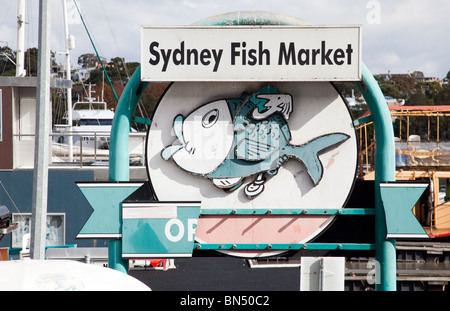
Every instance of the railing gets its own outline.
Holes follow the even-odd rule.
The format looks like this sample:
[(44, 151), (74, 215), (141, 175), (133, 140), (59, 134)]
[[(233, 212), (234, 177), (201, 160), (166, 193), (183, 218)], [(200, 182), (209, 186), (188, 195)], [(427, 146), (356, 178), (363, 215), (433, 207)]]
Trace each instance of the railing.
[[(107, 165), (109, 160), (109, 149), (110, 132), (91, 132), (87, 133), (73, 132), (55, 132), (50, 135), (50, 147), (51, 159), (49, 164), (56, 166), (61, 165), (67, 167), (73, 166), (83, 168), (81, 167), (96, 165), (98, 166)], [(14, 151), (14, 168), (26, 168), (33, 167), (34, 163), (34, 150), (35, 134), (14, 134), (14, 141), (13, 145)], [(130, 165), (137, 166), (143, 166), (145, 157), (145, 145), (146, 133), (142, 132), (130, 132), (129, 141)], [(69, 139), (73, 139), (72, 150), (72, 161), (69, 160)]]
[(406, 141), (399, 141), (395, 143), (396, 149), (396, 161), (397, 167), (402, 167), (406, 166), (411, 167), (446, 167), (450, 166), (450, 141)]

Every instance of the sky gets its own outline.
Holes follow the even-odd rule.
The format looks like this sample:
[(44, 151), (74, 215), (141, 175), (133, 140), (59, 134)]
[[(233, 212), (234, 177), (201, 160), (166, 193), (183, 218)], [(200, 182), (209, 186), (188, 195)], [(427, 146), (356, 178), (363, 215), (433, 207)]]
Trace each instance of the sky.
[[(108, 60), (117, 56), (124, 57), (126, 62), (135, 61), (140, 62), (140, 28), (144, 25), (178, 26), (188, 25), (209, 17), (226, 13), (240, 11), (264, 11), (286, 15), (304, 20), (314, 25), (362, 25), (362, 61), (373, 74), (388, 73), (411, 73), (415, 71), (421, 71), (428, 77), (444, 78), (450, 69), (450, 0), (435, 0), (431, 1), (417, 0), (279, 0), (138, 0), (76, 0), (82, 15), (99, 54)], [(17, 48), (17, 0), (0, 0), (0, 46), (7, 45), (14, 50)], [(75, 49), (71, 51), (72, 65), (77, 65), (78, 55), (95, 52), (72, 0), (67, 0), (69, 28), (69, 33), (75, 37)], [(50, 0), (52, 8), (50, 13), (52, 34), (51, 51), (61, 52), (65, 50), (63, 15), (63, 0)], [(27, 6), (26, 19), (26, 48), (38, 46), (38, 32), (39, 8), (37, 0), (25, 0)], [(57, 62), (64, 63), (64, 57), (58, 54)]]

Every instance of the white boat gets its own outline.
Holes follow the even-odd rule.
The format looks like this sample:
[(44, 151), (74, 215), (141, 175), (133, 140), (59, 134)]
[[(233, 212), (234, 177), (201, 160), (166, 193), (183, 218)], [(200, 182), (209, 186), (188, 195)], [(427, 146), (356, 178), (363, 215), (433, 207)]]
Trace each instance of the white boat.
[[(68, 121), (67, 124), (58, 124), (53, 127), (53, 151), (56, 156), (63, 156), (68, 154), (69, 143), (72, 138), (72, 148), (74, 157), (82, 151), (83, 155), (96, 156), (108, 156), (109, 143), (112, 124), (114, 116), (114, 112), (107, 108), (106, 102), (97, 100), (92, 97), (91, 85), (89, 85), (89, 95), (84, 101), (77, 101), (72, 108), (72, 120), (68, 120), (68, 113), (66, 112), (63, 118)], [(71, 130), (69, 124), (71, 124)]]

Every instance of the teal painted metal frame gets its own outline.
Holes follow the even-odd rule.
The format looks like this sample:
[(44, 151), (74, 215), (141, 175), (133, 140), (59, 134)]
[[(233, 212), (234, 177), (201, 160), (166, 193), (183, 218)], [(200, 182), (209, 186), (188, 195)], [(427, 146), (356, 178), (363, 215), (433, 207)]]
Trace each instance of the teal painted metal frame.
[[(138, 102), (142, 94), (148, 83), (141, 82), (140, 75), (140, 65), (134, 73), (128, 82), (119, 100), (115, 113), (111, 130), (110, 143), (109, 180), (110, 181), (129, 181), (129, 134), (131, 125), (131, 121)], [(128, 261), (122, 259), (122, 242), (119, 238), (115, 240), (109, 240), (108, 249), (108, 266), (113, 269), (126, 273), (128, 273)]]
[(251, 244), (213, 243), (194, 243), (194, 249), (199, 250), (375, 250), (375, 244), (353, 243), (284, 243), (267, 243)]
[(395, 148), (393, 128), (390, 113), (383, 94), (377, 82), (366, 66), (362, 62), (362, 81), (356, 83), (362, 93), (372, 115), (375, 129), (376, 140), (375, 163), (375, 207), (376, 211), (375, 224), (376, 262), (377, 260), (376, 270), (378, 283), (376, 285), (376, 290), (383, 291), (395, 291), (397, 288), (396, 273), (397, 275), (396, 260), (396, 244), (395, 240), (388, 240), (387, 237), (386, 219), (380, 191), (380, 182), (395, 181)]
[(330, 209), (325, 209), (320, 209), (237, 209), (202, 209), (200, 213), (201, 216), (222, 215), (375, 215), (375, 208), (352, 208)]
[[(375, 156), (375, 187), (376, 239), (375, 243), (376, 259), (378, 263), (376, 272), (380, 281), (376, 286), (377, 290), (391, 291), (396, 289), (396, 259), (395, 240), (386, 240), (387, 231), (384, 211), (381, 199), (379, 182), (395, 181), (395, 156), (394, 137), (390, 114), (383, 95), (375, 79), (366, 66), (361, 62), (362, 81), (356, 83), (368, 105), (373, 119), (377, 141), (377, 146)], [(109, 181), (129, 181), (129, 166), (128, 143), (130, 124), (138, 101), (148, 83), (140, 81), (140, 67), (138, 67), (126, 86), (117, 106), (111, 132)], [(213, 17), (200, 21), (194, 25), (202, 25), (305, 25), (306, 23), (301, 20), (283, 15), (260, 12), (252, 13), (238, 12)], [(126, 273), (129, 265), (121, 259), (121, 240), (111, 240), (109, 247), (109, 267)]]

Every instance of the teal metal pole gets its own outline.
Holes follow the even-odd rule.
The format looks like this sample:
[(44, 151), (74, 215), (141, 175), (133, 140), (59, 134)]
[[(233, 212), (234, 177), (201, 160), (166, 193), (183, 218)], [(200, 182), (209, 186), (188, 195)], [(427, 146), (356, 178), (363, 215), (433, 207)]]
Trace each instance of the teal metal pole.
[[(140, 97), (148, 83), (141, 83), (140, 74), (140, 67), (138, 67), (128, 82), (121, 96), (116, 109), (111, 131), (110, 143), (109, 176), (109, 181), (129, 181), (129, 156), (128, 149), (131, 120)], [(108, 249), (108, 267), (128, 274), (128, 261), (122, 260), (122, 242), (119, 238), (118, 240), (109, 240)]]
[(128, 261), (123, 260), (122, 257), (122, 245), (121, 240), (117, 239), (115, 240), (109, 240), (108, 243), (108, 267), (115, 270), (122, 272), (126, 274), (128, 273)]
[(139, 99), (148, 83), (140, 81), (141, 66), (139, 66), (135, 71), (129, 80), (120, 98), (116, 109), (111, 131), (110, 144), (109, 175), (109, 181), (129, 181), (129, 157), (128, 148), (130, 127), (132, 118)]
[(376, 211), (375, 226), (376, 262), (376, 290), (383, 291), (396, 291), (396, 253), (395, 240), (387, 240), (386, 218), (380, 192), (380, 182), (389, 181), (395, 181), (395, 153), (394, 136), (391, 118), (385, 99), (377, 82), (366, 66), (362, 64), (362, 82), (356, 83), (368, 105), (372, 116), (375, 128), (376, 138), (375, 165), (375, 207)]

